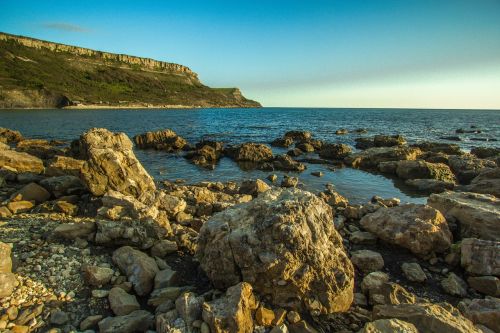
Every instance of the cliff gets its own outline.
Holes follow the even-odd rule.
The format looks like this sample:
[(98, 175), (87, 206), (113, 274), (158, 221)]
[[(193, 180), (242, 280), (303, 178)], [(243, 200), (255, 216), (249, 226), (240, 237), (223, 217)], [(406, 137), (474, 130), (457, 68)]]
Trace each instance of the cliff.
[(259, 103), (245, 98), (237, 88), (210, 88), (201, 83), (196, 73), (186, 66), (145, 58), (111, 53), (8, 34), (0, 32), (0, 108), (84, 107), (260, 107)]

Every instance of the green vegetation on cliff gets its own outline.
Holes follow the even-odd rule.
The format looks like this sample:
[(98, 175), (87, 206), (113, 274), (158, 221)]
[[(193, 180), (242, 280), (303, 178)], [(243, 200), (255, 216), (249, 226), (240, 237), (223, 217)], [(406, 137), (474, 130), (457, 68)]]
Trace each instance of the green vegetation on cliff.
[(143, 58), (113, 54), (0, 33), (0, 108), (61, 107), (73, 105), (82, 106), (88, 105), (115, 106), (217, 107), (260, 107), (259, 103), (246, 99), (237, 88), (228, 88), (220, 89), (207, 87), (199, 81), (197, 75), (187, 67)]

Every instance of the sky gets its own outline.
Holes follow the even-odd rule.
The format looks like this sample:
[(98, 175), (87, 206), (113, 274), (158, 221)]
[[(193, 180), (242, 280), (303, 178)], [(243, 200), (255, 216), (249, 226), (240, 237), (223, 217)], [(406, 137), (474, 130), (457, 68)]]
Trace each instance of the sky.
[(452, 108), (500, 109), (500, 0), (306, 0), (302, 1), (286, 0), (218, 1), (203, 0), (161, 1), (102, 1), (0, 0), (0, 31), (111, 52), (147, 57), (186, 65), (199, 74), (203, 83), (213, 87), (239, 87), (246, 97), (254, 99), (266, 106)]

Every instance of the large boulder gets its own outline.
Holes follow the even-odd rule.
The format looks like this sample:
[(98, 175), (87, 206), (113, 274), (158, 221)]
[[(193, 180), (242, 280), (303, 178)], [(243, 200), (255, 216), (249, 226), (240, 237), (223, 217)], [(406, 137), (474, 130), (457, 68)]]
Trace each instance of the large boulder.
[(500, 276), (500, 241), (490, 241), (471, 238), (462, 239), (461, 246), (461, 265), (470, 275), (489, 275)]
[(353, 152), (352, 151), (352, 150), (348, 145), (344, 144), (334, 144), (328, 143), (330, 144), (324, 144), (322, 147), (321, 151), (319, 152), (319, 156), (326, 159), (332, 159), (339, 160), (343, 159)]
[(226, 288), (241, 281), (250, 282), (257, 293), (267, 298), (274, 305), (317, 313), (328, 313), (345, 311), (349, 308), (353, 298), (354, 271), (352, 265), (344, 250), (341, 237), (334, 228), (331, 208), (322, 200), (311, 193), (296, 189), (274, 189), (264, 193), (250, 202), (234, 206), (214, 216), (203, 225), (200, 232), (197, 256), (203, 269), (217, 288)]
[(132, 143), (125, 133), (113, 133), (105, 129), (100, 129), (94, 128), (83, 134), (80, 139), (80, 147), (87, 159), (82, 169), (82, 177), (90, 191), (97, 196), (101, 196), (109, 190), (114, 190), (124, 194), (130, 195), (140, 199), (155, 191), (156, 187), (152, 178), (137, 159), (132, 149)]
[(283, 154), (275, 157), (275, 158), (269, 168), (267, 165), (268, 163), (261, 168), (265, 169), (276, 170), (303, 172), (306, 168), (306, 165), (297, 161), (293, 160), (289, 155)]
[(439, 194), (434, 194), (430, 196), (427, 202), (428, 205), (438, 210), (444, 215), (447, 220), (459, 223), (462, 237), (467, 238), (477, 238), (489, 240), (500, 240), (500, 202), (494, 196), (467, 192), (446, 192)]
[(52, 143), (46, 140), (40, 139), (28, 139), (22, 141), (18, 143), (16, 147), (16, 151), (21, 152), (27, 153), (31, 155), (35, 156), (44, 160), (50, 159), (57, 155), (64, 155), (64, 150), (60, 147), (58, 147)]
[(104, 333), (123, 333), (146, 332), (151, 327), (154, 321), (154, 315), (144, 310), (136, 310), (126, 315), (113, 317), (107, 317), (102, 320), (98, 322), (99, 332)]
[(473, 323), (483, 325), (487, 327), (495, 332), (500, 332), (500, 299), (496, 298), (490, 298), (488, 299), (473, 299), (467, 306), (465, 310), (465, 316), (470, 319)]
[(150, 257), (146, 254), (140, 251), (136, 250), (129, 246), (124, 246), (114, 251), (112, 258), (114, 262), (127, 277), (132, 284), (137, 295), (142, 296), (148, 295), (151, 291), (153, 289), (155, 276), (159, 269), (154, 259)]
[(422, 153), (418, 148), (402, 147), (396, 146), (394, 147), (382, 147), (370, 148), (360, 152), (352, 154), (345, 158), (345, 163), (353, 167), (366, 168), (376, 168), (382, 162), (394, 161), (409, 160), (415, 160)]
[(442, 163), (431, 163), (421, 160), (409, 161), (411, 160), (407, 160), (398, 162), (396, 172), (399, 178), (406, 179), (434, 179), (449, 182), (455, 182), (455, 177), (453, 173), (448, 166)]
[(473, 178), (469, 185), (465, 186), (465, 190), (472, 192), (487, 194), (491, 194), (497, 197), (500, 197), (500, 167), (490, 169), (485, 169), (478, 174), (475, 178)]
[(135, 220), (115, 221), (99, 220), (95, 223), (97, 227), (97, 231), (95, 237), (95, 243), (106, 246), (117, 246), (128, 245), (135, 246), (141, 249), (147, 249), (152, 247), (154, 243), (160, 239), (164, 232), (160, 226), (151, 219), (141, 221)]
[(41, 203), (47, 201), (51, 196), (49, 192), (43, 187), (35, 183), (29, 183), (22, 188), (11, 196), (11, 201), (34, 201), (37, 203)]
[(17, 152), (13, 150), (7, 149), (2, 149), (0, 152), (0, 168), (7, 167), (17, 173), (30, 173), (39, 174), (43, 172), (44, 168), (43, 161), (37, 157), (21, 152)]
[(148, 132), (138, 135), (134, 136), (133, 139), (137, 147), (143, 149), (149, 148), (153, 148), (158, 150), (173, 151), (181, 150), (186, 146), (187, 142), (186, 140), (179, 136), (173, 131), (169, 129), (164, 129), (166, 130), (161, 130), (152, 132)]
[(460, 314), (458, 310), (445, 303), (440, 304), (424, 303), (417, 303), (415, 304), (379, 305), (375, 306), (373, 310), (373, 319), (390, 319), (392, 318), (399, 319), (412, 324), (418, 329), (418, 332), (433, 333), (481, 333), (481, 331), (474, 326), (472, 322)]
[(22, 135), (19, 131), (12, 130), (7, 128), (0, 127), (0, 143), (7, 143), (5, 144), (12, 143), (17, 143), (23, 140), (24, 139)]
[(246, 333), (253, 333), (253, 314), (257, 308), (258, 303), (252, 291), (252, 286), (245, 281), (227, 289), (225, 295), (213, 301), (204, 303), (202, 315), (203, 319), (210, 327), (211, 332), (220, 333), (231, 333), (235, 332)]
[(495, 157), (499, 155), (500, 155), (500, 148), (492, 147), (476, 147), (472, 149), (471, 148), (471, 153), (479, 158), (488, 158)]
[(447, 223), (443, 215), (437, 210), (427, 205), (411, 204), (387, 208), (383, 207), (373, 213), (365, 215), (360, 222), (361, 226), (367, 230), (373, 233), (383, 240), (390, 243), (395, 244), (408, 249), (412, 252), (419, 255), (427, 255), (433, 252), (442, 252), (448, 249), (452, 242), (452, 236)]
[(258, 162), (256, 163), (272, 161), (273, 157), (273, 153), (270, 147), (264, 144), (249, 143), (245, 143), (235, 147), (230, 147), (225, 149), (225, 153), (236, 161), (247, 162)]
[(475, 156), (468, 154), (462, 155), (456, 155), (448, 157), (448, 163), (451, 169), (455, 174), (459, 182), (463, 184), (468, 184), (483, 171), (487, 169), (495, 168), (497, 166), (494, 161), (476, 158)]

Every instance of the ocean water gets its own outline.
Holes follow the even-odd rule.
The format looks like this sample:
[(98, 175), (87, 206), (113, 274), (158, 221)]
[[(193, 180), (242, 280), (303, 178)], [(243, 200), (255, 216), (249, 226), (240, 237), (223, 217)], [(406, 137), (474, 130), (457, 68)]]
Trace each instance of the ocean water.
[[(314, 137), (331, 142), (345, 143), (354, 146), (356, 137), (380, 134), (402, 134), (411, 143), (429, 140), (456, 143), (466, 151), (476, 146), (498, 147), (500, 138), (500, 111), (490, 110), (349, 109), (305, 108), (262, 108), (258, 109), (225, 109), (137, 110), (133, 109), (111, 110), (0, 110), (0, 126), (20, 130), (25, 137), (66, 140), (74, 139), (91, 127), (104, 127), (114, 131), (120, 131), (132, 136), (148, 131), (170, 128), (193, 144), (205, 138), (229, 143), (254, 142), (268, 143), (288, 131), (300, 129), (311, 131)], [(326, 184), (333, 184), (338, 191), (355, 203), (367, 202), (374, 194), (384, 197), (398, 197), (404, 202), (424, 202), (427, 197), (405, 186), (400, 180), (388, 178), (382, 175), (349, 168), (331, 170), (325, 165), (308, 164), (308, 169), (298, 175), (305, 189), (317, 192), (324, 189)], [(242, 170), (231, 159), (223, 158), (213, 171), (190, 164), (179, 154), (168, 154), (164, 152), (136, 150), (136, 154), (147, 170), (158, 180), (168, 180), (185, 179), (189, 184), (205, 180), (216, 181), (239, 181), (252, 178), (264, 178), (270, 173), (256, 170)], [(349, 134), (336, 136), (335, 131), (341, 128), (349, 129)], [(449, 141), (440, 138), (459, 135), (460, 141)], [(319, 178), (311, 175), (312, 171), (324, 171), (324, 177)], [(358, 134), (353, 131), (360, 128), (367, 129), (367, 134)], [(479, 132), (456, 134), (457, 129)], [(286, 151), (272, 148), (277, 153)], [(281, 177), (283, 172), (275, 172)]]

